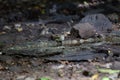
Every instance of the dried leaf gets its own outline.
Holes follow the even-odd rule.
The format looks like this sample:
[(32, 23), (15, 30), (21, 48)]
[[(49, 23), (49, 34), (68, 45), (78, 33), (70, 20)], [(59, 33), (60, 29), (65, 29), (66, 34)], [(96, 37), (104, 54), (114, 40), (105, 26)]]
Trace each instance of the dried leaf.
[(97, 73), (93, 75), (91, 79), (92, 80), (98, 80), (99, 74)]
[(23, 30), (23, 28), (19, 27), (20, 28), (16, 28), (18, 32), (22, 32)]

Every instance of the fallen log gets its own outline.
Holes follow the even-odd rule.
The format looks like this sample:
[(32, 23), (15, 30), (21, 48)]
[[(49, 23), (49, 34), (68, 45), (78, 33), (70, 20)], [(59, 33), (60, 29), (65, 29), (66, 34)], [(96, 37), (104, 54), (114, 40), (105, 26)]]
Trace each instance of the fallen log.
[[(115, 44), (117, 40), (117, 44), (120, 43), (120, 37), (117, 37), (117, 38), (113, 36), (107, 36), (105, 39), (97, 38), (82, 39), (76, 40), (71, 40), (55, 41), (47, 41), (35, 42), (31, 42), (23, 43), (18, 45), (14, 45), (14, 46), (3, 49), (2, 52), (6, 54), (7, 55), (20, 55), (35, 56), (45, 56), (54, 55), (63, 54), (71, 52), (73, 52), (73, 53), (77, 51), (78, 50), (98, 50), (94, 48), (96, 48), (104, 44), (108, 44), (110, 45), (114, 43)], [(108, 48), (105, 50), (108, 50), (109, 46)]]
[[(85, 40), (84, 39), (76, 40), (67, 40), (58, 42), (56, 41), (51, 41), (35, 42), (30, 42), (17, 45), (3, 49), (2, 52), (6, 54), (7, 55), (20, 55), (35, 56), (43, 56), (56, 55), (64, 53), (75, 52), (77, 50), (84, 49), (82, 48), (86, 49), (90, 49), (89, 46), (90, 45), (86, 43), (91, 43), (98, 42), (101, 40), (97, 39), (90, 38)], [(87, 44), (85, 46), (81, 44), (85, 43)]]
[(81, 51), (79, 52), (71, 53), (59, 55), (57, 55), (50, 57), (46, 58), (46, 60), (53, 61), (61, 61), (59, 60), (68, 61), (80, 61), (89, 60), (98, 59), (102, 59), (106, 56), (108, 56), (104, 53), (96, 53), (89, 51)]

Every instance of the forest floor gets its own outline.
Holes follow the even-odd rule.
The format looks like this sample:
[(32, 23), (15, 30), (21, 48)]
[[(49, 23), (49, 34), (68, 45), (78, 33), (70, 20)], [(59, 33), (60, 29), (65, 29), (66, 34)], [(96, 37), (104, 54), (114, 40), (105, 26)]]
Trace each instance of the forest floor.
[[(119, 71), (120, 63), (119, 61), (112, 60), (112, 61), (101, 60), (103, 59), (97, 61), (95, 60), (74, 62), (70, 61), (47, 61), (43, 59), (40, 58), (42, 57), (26, 56), (21, 56), (17, 55), (17, 56), (12, 55), (12, 56), (2, 54), (2, 52), (1, 51), (0, 60), (0, 80), (108, 80), (109, 77), (110, 78), (113, 80), (120, 80), (120, 75), (118, 70), (116, 73), (116, 69), (115, 71), (109, 71), (117, 68), (118, 68)], [(9, 43), (10, 38), (14, 38), (12, 37), (10, 37), (7, 44), (11, 45), (11, 42)], [(15, 43), (19, 43), (20, 40), (19, 40)], [(5, 38), (4, 36), (3, 40)], [(20, 38), (21, 40), (23, 39), (21, 38)], [(103, 69), (103, 71), (100, 70)], [(103, 79), (106, 78), (108, 78), (107, 79)], [(109, 69), (111, 70), (106, 70)], [(20, 33), (19, 31), (18, 33)]]
[[(120, 39), (120, 19), (119, 8), (117, 9), (110, 5), (106, 6), (107, 9), (102, 9), (96, 8), (95, 9), (94, 4), (90, 10), (89, 5), (92, 5), (85, 2), (83, 3), (86, 4), (81, 7), (82, 9), (78, 10), (78, 14), (80, 11), (79, 18), (74, 18), (77, 19), (74, 24), (70, 23), (71, 15), (66, 17), (64, 14), (64, 16), (58, 15), (52, 16), (54, 17), (56, 21), (51, 22), (46, 25), (42, 25), (46, 21), (44, 20), (40, 20), (42, 24), (41, 25), (40, 25), (34, 21), (28, 22), (19, 23), (14, 23), (6, 25), (6, 23), (4, 26), (0, 27), (0, 80), (120, 80), (120, 49), (119, 51), (120, 45), (119, 41)], [(113, 14), (111, 18), (113, 18), (111, 21), (113, 20), (113, 22), (103, 22), (102, 20), (106, 21), (104, 20), (106, 20), (102, 15), (102, 18), (100, 17), (95, 16), (91, 18), (85, 19), (92, 22), (93, 20), (94, 27), (97, 25), (98, 31), (99, 34), (99, 29), (103, 29), (102, 30), (106, 29), (106, 23), (107, 25), (108, 23), (107, 28), (109, 24), (112, 25), (111, 23), (115, 23), (111, 26), (113, 30), (118, 31), (117, 38), (118, 36), (118, 44), (112, 44), (115, 46), (108, 45), (106, 49), (106, 44), (102, 47), (104, 48), (99, 47), (100, 48), (104, 50), (100, 52), (107, 53), (115, 53), (115, 56), (111, 58), (102, 57), (97, 59), (91, 59), (79, 60), (79, 57), (73, 58), (77, 60), (76, 61), (66, 60), (54, 60), (56, 61), (48, 60), (44, 59), (44, 57), (38, 56), (34, 56), (32, 55), (36, 53), (29, 52), (31, 51), (30, 49), (28, 53), (25, 57), (21, 50), (21, 53), (16, 55), (13, 52), (13, 55), (9, 55), (10, 52), (4, 53), (3, 50), (7, 49), (7, 48), (15, 45), (24, 43), (38, 41), (36, 42), (45, 41), (54, 41), (59, 42), (60, 39), (64, 41), (64, 37), (66, 37), (62, 35), (70, 34), (70, 31), (73, 26), (79, 22), (80, 22), (80, 18), (82, 18), (88, 14), (88, 13), (92, 14), (96, 14), (103, 11), (104, 12), (110, 11), (112, 8), (114, 12), (115, 10), (118, 14), (117, 16), (113, 12), (109, 14)], [(84, 28), (86, 29), (80, 28), (83, 29), (77, 31), (81, 31), (80, 36), (86, 37), (89, 33), (89, 29)], [(86, 47), (86, 44), (84, 47), (84, 44), (82, 49), (92, 50), (89, 47), (90, 45)], [(28, 12), (31, 12), (31, 15), (28, 15), (28, 17), (32, 15), (32, 18), (37, 13), (33, 11), (35, 14), (33, 15), (31, 11), (29, 11), (29, 5), (28, 7)], [(65, 9), (63, 9), (63, 12), (67, 14), (70, 12)], [(73, 40), (74, 38), (73, 36), (72, 38), (68, 36), (68, 39), (65, 40)], [(100, 19), (101, 21), (98, 20), (98, 23), (100, 22), (100, 24), (98, 24), (94, 23), (98, 19)], [(81, 10), (84, 8), (88, 8), (88, 12), (87, 10)], [(60, 11), (64, 6), (69, 7), (65, 5), (63, 6), (59, 6), (61, 7)], [(90, 24), (90, 26), (86, 27), (92, 29)], [(84, 30), (88, 30), (88, 32), (86, 31), (81, 32)], [(94, 2), (95, 6), (98, 4)], [(54, 8), (56, 5), (51, 6)], [(102, 5), (102, 8), (104, 8), (104, 5)], [(73, 6), (73, 10), (74, 12), (74, 8)], [(10, 20), (11, 18), (11, 14), (10, 16)], [(116, 24), (116, 20), (118, 20), (117, 22)], [(72, 11), (71, 9), (68, 10)], [(90, 34), (91, 35), (87, 37), (89, 37), (92, 35)], [(66, 57), (69, 57), (69, 53), (68, 56)], [(71, 6), (71, 5), (72, 4), (68, 5)], [(44, 49), (43, 46), (42, 49)], [(39, 49), (36, 50), (39, 51)], [(72, 55), (75, 56), (75, 55), (76, 54)], [(106, 13), (105, 16), (107, 15)], [(83, 22), (85, 21), (84, 19)], [(98, 37), (101, 35), (97, 36)], [(110, 39), (113, 40), (115, 39)], [(89, 59), (89, 54), (88, 57)]]

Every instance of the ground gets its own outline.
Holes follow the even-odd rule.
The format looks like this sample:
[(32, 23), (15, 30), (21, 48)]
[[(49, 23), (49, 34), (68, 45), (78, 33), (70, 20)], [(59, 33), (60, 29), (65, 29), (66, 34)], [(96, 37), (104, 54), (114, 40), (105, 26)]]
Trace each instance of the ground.
[[(108, 45), (107, 53), (111, 53), (111, 51), (117, 52), (117, 56), (113, 57), (112, 59), (106, 58), (85, 60), (75, 61), (64, 61), (60, 60), (56, 61), (50, 61), (43, 58), (45, 57), (29, 55), (25, 56), (20, 54), (16, 55), (13, 52), (13, 55), (9, 55), (9, 52), (5, 53), (2, 51), (4, 50), (8, 47), (14, 46), (15, 45), (29, 42), (40, 41), (57, 41), (64, 40), (64, 37), (61, 37), (61, 35), (68, 35), (67, 39), (65, 40), (74, 39), (74, 36), (71, 37), (69, 36), (71, 28), (81, 20), (83, 16), (85, 16), (89, 13), (93, 11), (98, 9), (98, 12), (102, 10), (98, 8), (94, 9), (97, 4), (95, 1), (94, 4), (90, 4), (93, 6), (89, 9), (88, 3), (84, 1), (84, 6), (83, 4), (82, 9), (77, 11), (82, 13), (78, 14), (76, 14), (80, 16), (74, 19), (78, 19), (73, 21), (73, 23), (70, 23), (70, 17), (64, 17), (68, 15), (68, 16), (72, 14), (73, 17), (73, 14), (71, 9), (69, 14), (69, 10), (70, 9), (61, 11), (60, 10), (59, 14), (66, 14), (64, 15), (58, 15), (53, 17), (59, 21), (54, 21), (47, 24), (44, 23), (44, 18), (48, 18), (47, 21), (51, 20), (51, 14), (55, 15), (51, 13), (50, 16), (44, 14), (44, 4), (42, 8), (42, 6), (38, 6), (38, 8), (34, 8), (38, 10), (40, 9), (40, 12), (42, 16), (39, 18), (43, 18), (43, 21), (40, 22), (43, 24), (38, 25), (38, 21), (37, 23), (36, 20), (30, 21), (24, 21), (26, 20), (33, 17), (36, 19), (35, 13), (33, 7), (33, 13), (29, 14), (29, 16), (27, 16), (27, 19), (23, 19), (23, 23), (21, 19), (19, 23), (19, 18), (17, 19), (18, 21), (12, 23), (11, 15), (9, 13), (10, 20), (8, 17), (8, 24), (5, 23), (3, 27), (2, 23), (0, 26), (0, 80), (120, 80), (120, 58), (119, 47), (115, 48), (112, 46), (110, 51)], [(119, 34), (120, 27), (119, 16), (119, 11), (115, 9), (115, 12), (114, 9), (113, 10), (115, 13), (112, 15), (110, 12), (109, 18), (113, 24), (112, 29), (118, 31), (118, 37), (120, 37)], [(29, 6), (25, 7), (25, 11), (27, 9), (30, 13), (29, 8), (32, 5), (27, 5)], [(106, 11), (110, 9), (107, 8), (104, 15), (108, 17)], [(3, 15), (4, 11), (2, 12), (1, 10), (1, 15)], [(24, 17), (29, 13), (25, 13)], [(74, 12), (76, 9), (72, 8)], [(16, 12), (15, 10), (12, 14), (17, 15), (13, 13)], [(118, 46), (119, 46), (119, 42), (118, 44), (114, 44)], [(99, 3), (103, 5), (103, 2)], [(5, 7), (9, 7), (11, 5), (9, 5)], [(59, 7), (63, 8), (65, 7), (61, 7), (59, 4)], [(7, 12), (11, 13), (11, 10)], [(13, 15), (13, 21), (15, 17)], [(22, 8), (24, 7), (20, 7), (20, 9)], [(5, 15), (5, 19), (7, 18)], [(31, 53), (29, 54), (33, 54), (35, 53)], [(70, 6), (71, 4), (67, 5)], [(20, 20), (22, 17), (21, 15)], [(50, 4), (53, 5), (53, 4), (54, 3)], [(30, 10), (32, 10), (31, 7)], [(89, 47), (90, 46), (86, 47), (89, 48)], [(66, 5), (65, 3), (64, 6)]]

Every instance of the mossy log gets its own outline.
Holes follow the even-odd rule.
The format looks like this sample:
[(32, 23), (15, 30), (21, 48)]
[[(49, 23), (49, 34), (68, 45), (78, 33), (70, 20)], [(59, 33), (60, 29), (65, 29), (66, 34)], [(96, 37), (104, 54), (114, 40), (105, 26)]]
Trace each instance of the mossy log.
[[(82, 39), (78, 40), (72, 40), (58, 41), (45, 41), (41, 42), (43, 41), (39, 42), (29, 42), (17, 45), (14, 45), (14, 46), (3, 49), (3, 52), (9, 55), (9, 54), (13, 54), (26, 55), (35, 55), (42, 56), (53, 55), (57, 53), (57, 54), (59, 53), (63, 53), (71, 51), (75, 51), (77, 49), (81, 49), (82, 46), (79, 45), (82, 45), (84, 43), (92, 43), (101, 41), (98, 39), (89, 38), (91, 39), (85, 39), (87, 40)], [(85, 47), (86, 46), (82, 47), (85, 48)]]
[[(29, 42), (17, 45), (15, 45), (11, 47), (3, 49), (3, 53), (8, 54), (6, 55), (13, 54), (26, 55), (30, 56), (29, 55), (45, 56), (58, 54), (63, 53), (69, 52), (73, 51), (73, 52), (77, 50), (78, 48), (79, 50), (83, 48), (86, 49), (92, 50), (92, 48), (90, 47), (97, 46), (107, 43), (108, 44), (115, 43), (119, 43), (120, 41), (120, 37), (108, 36), (104, 39), (98, 38), (81, 39), (77, 40), (72, 40), (56, 41), (47, 41), (33, 42)], [(99, 42), (104, 42), (102, 43)], [(99, 43), (97, 44), (94, 43)]]

